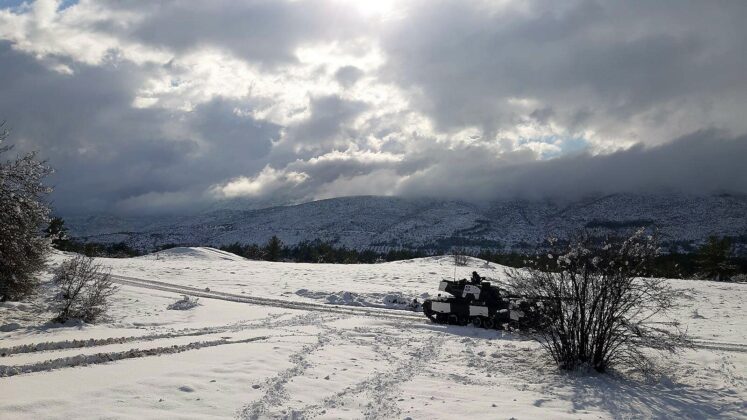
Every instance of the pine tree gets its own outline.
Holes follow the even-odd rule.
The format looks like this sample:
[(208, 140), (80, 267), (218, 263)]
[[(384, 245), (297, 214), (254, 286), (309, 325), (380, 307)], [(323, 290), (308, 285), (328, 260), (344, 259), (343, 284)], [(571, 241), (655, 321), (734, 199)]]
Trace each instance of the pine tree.
[(60, 250), (67, 250), (69, 245), (68, 229), (64, 224), (64, 220), (59, 217), (53, 217), (50, 221), (48, 226), (45, 230), (45, 236), (51, 240), (53, 247)]
[[(50, 168), (38, 160), (35, 153), (30, 153), (7, 161), (0, 158), (0, 301), (17, 300), (31, 293), (36, 286), (35, 274), (43, 267), (49, 241), (41, 236), (41, 229), (48, 220), (49, 210), (43, 198), (52, 190), (42, 183), (43, 178), (52, 172)], [(0, 155), (10, 151), (12, 147), (1, 145), (9, 133), (3, 130), (0, 134)]]
[(273, 235), (270, 239), (265, 247), (266, 259), (270, 261), (278, 261), (282, 252), (283, 244), (282, 242), (277, 236)]
[(727, 279), (732, 274), (736, 267), (730, 263), (731, 245), (731, 241), (725, 237), (720, 239), (712, 235), (706, 243), (698, 251), (697, 264), (702, 276), (708, 279), (719, 281)]

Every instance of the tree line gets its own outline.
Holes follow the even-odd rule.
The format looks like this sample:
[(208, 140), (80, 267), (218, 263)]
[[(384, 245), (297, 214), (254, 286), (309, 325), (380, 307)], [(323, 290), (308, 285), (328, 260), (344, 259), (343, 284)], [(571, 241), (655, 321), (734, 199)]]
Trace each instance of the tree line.
[[(747, 275), (747, 258), (735, 256), (731, 240), (726, 237), (710, 236), (705, 243), (691, 253), (672, 252), (668, 253), (658, 253), (646, 266), (642, 274), (649, 277), (654, 277), (688, 279), (702, 279), (719, 281), (744, 280)], [(534, 267), (538, 264), (545, 266), (548, 262), (547, 252), (524, 253), (510, 253), (488, 250), (482, 250), (472, 256), (498, 264), (514, 268)]]
[(264, 245), (252, 244), (242, 244), (238, 242), (220, 247), (220, 249), (252, 260), (280, 261), (310, 263), (357, 264), (366, 264), (395, 261), (430, 256), (434, 254), (422, 250), (394, 249), (383, 253), (368, 249), (359, 251), (355, 249), (339, 246), (320, 240), (306, 240), (292, 246), (286, 246), (277, 236), (272, 236)]

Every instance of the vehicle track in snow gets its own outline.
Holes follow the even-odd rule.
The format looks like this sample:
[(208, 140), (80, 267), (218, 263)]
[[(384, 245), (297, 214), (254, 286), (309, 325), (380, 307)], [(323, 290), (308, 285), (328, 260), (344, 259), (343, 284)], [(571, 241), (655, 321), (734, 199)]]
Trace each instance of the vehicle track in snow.
[[(148, 280), (118, 275), (111, 275), (113, 281), (120, 284), (199, 297), (258, 305), (308, 311), (319, 311), (345, 315), (364, 316), (397, 320), (407, 320), (412, 322), (425, 323), (429, 322), (424, 316), (412, 315), (405, 313), (396, 313), (407, 311), (395, 309), (385, 309), (365, 307), (348, 307), (270, 298), (258, 297), (215, 291), (153, 280)], [(735, 343), (726, 343), (699, 339), (693, 341), (693, 347), (700, 348), (736, 352), (747, 352), (747, 344)]]
[(272, 315), (267, 317), (252, 321), (236, 323), (220, 326), (179, 330), (150, 334), (100, 338), (79, 339), (55, 341), (49, 341), (25, 344), (6, 348), (0, 348), (0, 357), (6, 357), (19, 354), (50, 352), (73, 349), (78, 349), (134, 342), (145, 342), (192, 336), (199, 336), (227, 332), (233, 332), (256, 327), (261, 327), (265, 325), (272, 326), (272, 321), (280, 315)]
[(271, 338), (271, 336), (259, 336), (244, 339), (234, 340), (223, 338), (217, 340), (196, 342), (180, 345), (176, 345), (146, 349), (132, 349), (124, 351), (114, 352), (108, 352), (89, 355), (80, 355), (47, 360), (40, 362), (16, 366), (0, 366), (0, 377), (6, 377), (42, 371), (48, 371), (79, 366), (86, 366), (112, 362), (127, 359), (157, 356), (168, 354), (174, 354), (209, 347), (232, 344), (239, 344), (265, 340)]
[(294, 332), (290, 330), (288, 335), (266, 335), (244, 339), (232, 340), (228, 336), (215, 340), (198, 341), (176, 345), (165, 345), (149, 348), (134, 348), (118, 351), (104, 351), (92, 354), (81, 354), (53, 358), (54, 352), (121, 344), (165, 341), (175, 338), (237, 332), (257, 329), (282, 331), (290, 328), (311, 325), (318, 325), (341, 317), (316, 314), (312, 316), (304, 313), (288, 317), (287, 314), (274, 314), (259, 319), (219, 326), (143, 335), (81, 340), (66, 340), (55, 342), (34, 343), (0, 349), (6, 356), (30, 354), (49, 354), (50, 359), (24, 364), (0, 365), (0, 377), (5, 377), (36, 372), (49, 371), (72, 367), (93, 365), (127, 359), (171, 354), (213, 346), (244, 343), (267, 339), (293, 336)]
[(407, 312), (403, 310), (362, 307), (348, 307), (270, 298), (259, 297), (222, 292), (163, 282), (118, 275), (111, 275), (112, 281), (121, 284), (131, 286), (176, 293), (185, 295), (257, 305), (309, 311), (320, 311), (346, 315), (367, 316), (400, 320), (404, 319), (423, 323), (427, 321), (424, 316), (396, 312)]
[(747, 353), (747, 344), (737, 343), (723, 342), (704, 340), (696, 339), (698, 340), (692, 340), (693, 343), (693, 347), (706, 349), (713, 350), (719, 350), (723, 351), (736, 352)]
[(280, 330), (295, 327), (317, 324), (326, 320), (322, 317), (317, 316), (313, 317), (303, 314), (288, 317), (287, 314), (272, 314), (266, 317), (254, 320), (238, 322), (219, 326), (189, 329), (150, 334), (127, 336), (71, 340), (49, 341), (25, 344), (6, 348), (0, 348), (0, 357), (12, 357), (16, 355), (33, 354), (50, 354), (67, 350), (83, 349), (129, 343), (141, 343), (185, 337), (192, 337), (224, 333), (229, 333), (255, 329), (273, 329)]

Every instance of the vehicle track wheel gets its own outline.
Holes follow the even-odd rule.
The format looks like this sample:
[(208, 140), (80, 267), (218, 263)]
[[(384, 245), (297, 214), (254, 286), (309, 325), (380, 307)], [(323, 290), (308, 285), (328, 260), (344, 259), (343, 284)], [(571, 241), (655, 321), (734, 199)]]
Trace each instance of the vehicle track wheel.
[(494, 325), (493, 321), (489, 318), (488, 318), (483, 321), (483, 327), (487, 329), (493, 329)]
[(448, 324), (457, 325), (459, 324), (459, 319), (456, 315), (452, 314), (448, 316)]
[(481, 319), (479, 317), (476, 317), (472, 318), (472, 325), (476, 328), (481, 328), (483, 323)]

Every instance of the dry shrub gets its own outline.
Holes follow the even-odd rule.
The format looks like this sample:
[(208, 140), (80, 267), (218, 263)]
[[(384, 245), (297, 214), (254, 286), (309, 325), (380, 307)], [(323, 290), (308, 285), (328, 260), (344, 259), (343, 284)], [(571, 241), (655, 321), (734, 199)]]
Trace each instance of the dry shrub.
[(586, 366), (602, 373), (616, 363), (649, 370), (650, 360), (644, 348), (670, 352), (688, 344), (686, 337), (666, 316), (675, 306), (678, 295), (664, 279), (640, 278), (657, 254), (657, 240), (640, 229), (626, 239), (608, 239), (599, 244), (586, 235), (573, 240), (565, 248), (553, 243), (555, 251), (548, 254), (546, 262), (529, 269), (508, 271), (510, 282), (517, 293), (541, 298), (546, 302), (543, 306), (544, 327), (532, 333), (562, 369), (572, 370)]
[(118, 289), (113, 285), (109, 271), (96, 262), (90, 257), (79, 255), (62, 263), (55, 271), (53, 281), (59, 288), (59, 292), (56, 297), (56, 311), (57, 315), (54, 320), (63, 323), (71, 319), (78, 319), (88, 323), (96, 322), (108, 310), (110, 303), (110, 298)]

